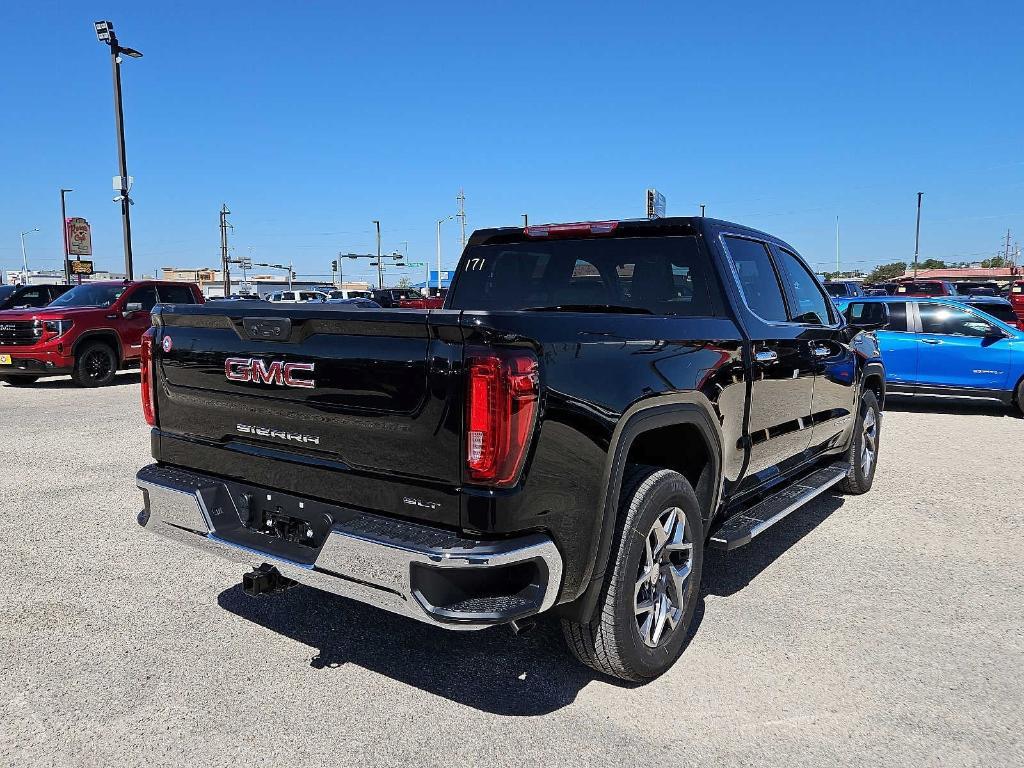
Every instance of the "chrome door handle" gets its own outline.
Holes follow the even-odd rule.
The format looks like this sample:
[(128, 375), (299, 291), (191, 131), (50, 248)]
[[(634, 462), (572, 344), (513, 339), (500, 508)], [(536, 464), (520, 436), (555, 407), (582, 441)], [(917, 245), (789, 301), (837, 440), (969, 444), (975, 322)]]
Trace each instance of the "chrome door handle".
[(812, 349), (812, 354), (816, 357), (826, 357), (830, 356), (831, 352), (829, 348), (825, 347), (818, 346), (814, 346)]
[(755, 352), (755, 360), (760, 363), (774, 362), (778, 360), (778, 355), (775, 351), (767, 350)]
[(920, 342), (932, 345), (937, 345), (942, 344), (942, 340), (922, 338)]

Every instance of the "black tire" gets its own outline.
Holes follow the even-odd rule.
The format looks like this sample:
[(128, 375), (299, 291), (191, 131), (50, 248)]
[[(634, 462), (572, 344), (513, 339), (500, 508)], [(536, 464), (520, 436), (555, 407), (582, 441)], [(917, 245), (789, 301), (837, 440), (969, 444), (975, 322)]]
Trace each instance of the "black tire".
[(72, 377), (73, 381), (79, 386), (89, 388), (109, 385), (114, 379), (118, 365), (117, 352), (104, 342), (94, 342), (83, 345), (77, 352)]
[(877, 465), (881, 424), (881, 413), (875, 393), (869, 390), (862, 394), (854, 435), (846, 455), (846, 460), (850, 465), (850, 469), (845, 479), (841, 484), (842, 491), (847, 494), (856, 495), (866, 493), (871, 489)]
[[(683, 650), (699, 597), (703, 555), (704, 533), (699, 503), (689, 482), (676, 471), (646, 466), (634, 466), (627, 471), (620, 499), (620, 517), (624, 523), (613, 547), (613, 560), (593, 618), (585, 623), (562, 620), (562, 628), (569, 648), (581, 662), (602, 673), (628, 681), (645, 682), (654, 679), (669, 669)], [(677, 509), (684, 513), (684, 542), (689, 542), (688, 558), (689, 572), (682, 584), (682, 606), (673, 605), (668, 614), (676, 622), (666, 621), (659, 638), (653, 638), (653, 631), (642, 635), (641, 621), (658, 623), (657, 598), (650, 599), (665, 581), (664, 595), (678, 600), (678, 589), (666, 575), (667, 562), (654, 571), (662, 574), (655, 585), (643, 578), (642, 568), (648, 557), (647, 544), (649, 536), (656, 536), (654, 526), (670, 515), (678, 521)], [(637, 602), (651, 602), (650, 614), (641, 614), (637, 609)], [(687, 552), (675, 551), (671, 553), (680, 569)], [(679, 529), (669, 528), (669, 536)]]
[(1024, 415), (1024, 377), (1018, 384), (1016, 390), (1015, 399), (1016, 407), (1023, 417)]
[(0, 376), (0, 382), (4, 382), (13, 387), (26, 387), (35, 383), (39, 377), (36, 376)]

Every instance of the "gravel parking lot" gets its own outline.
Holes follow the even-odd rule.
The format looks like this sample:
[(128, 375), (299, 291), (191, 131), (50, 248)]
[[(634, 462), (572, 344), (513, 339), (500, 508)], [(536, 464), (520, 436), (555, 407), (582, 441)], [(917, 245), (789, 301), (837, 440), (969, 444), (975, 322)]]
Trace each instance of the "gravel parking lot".
[(148, 433), (139, 412), (137, 375), (125, 374), (109, 389), (75, 390), (67, 379), (44, 380), (31, 390), (0, 386), (0, 562), (0, 762), (4, 765), (527, 765), (1023, 765), (1024, 761), (1024, 591), (1021, 457), (1024, 420), (1001, 408), (892, 402), (884, 418), (882, 457), (874, 491), (865, 497), (824, 496), (729, 557), (710, 552), (695, 637), (674, 669), (650, 685), (634, 688), (595, 676), (571, 660), (551, 622), (518, 639), (504, 629), (452, 634), (300, 586), (279, 597), (248, 599), (237, 586), (244, 568), (161, 541), (138, 528), (134, 517), (141, 504), (133, 474), (149, 460)]

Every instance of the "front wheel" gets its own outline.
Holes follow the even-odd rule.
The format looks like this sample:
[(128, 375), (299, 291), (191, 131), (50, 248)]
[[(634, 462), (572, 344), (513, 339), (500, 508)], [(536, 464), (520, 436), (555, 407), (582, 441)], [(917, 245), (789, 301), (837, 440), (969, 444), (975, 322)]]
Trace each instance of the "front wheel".
[(667, 469), (639, 466), (631, 468), (624, 482), (619, 511), (624, 521), (611, 568), (593, 619), (585, 623), (563, 620), (562, 627), (569, 648), (580, 661), (600, 672), (629, 681), (647, 682), (668, 670), (682, 651), (699, 597), (703, 553), (704, 535), (699, 503), (690, 484), (681, 474)]
[(881, 413), (875, 393), (869, 390), (862, 394), (858, 416), (855, 426), (855, 432), (846, 459), (851, 468), (842, 484), (842, 489), (846, 494), (857, 495), (866, 493), (872, 486), (877, 463), (881, 423)]
[(77, 385), (89, 388), (109, 385), (113, 381), (117, 370), (118, 361), (116, 352), (107, 344), (100, 342), (95, 342), (84, 346), (77, 352), (72, 378)]
[(1015, 398), (1017, 407), (1021, 414), (1024, 415), (1024, 378), (1017, 385)]

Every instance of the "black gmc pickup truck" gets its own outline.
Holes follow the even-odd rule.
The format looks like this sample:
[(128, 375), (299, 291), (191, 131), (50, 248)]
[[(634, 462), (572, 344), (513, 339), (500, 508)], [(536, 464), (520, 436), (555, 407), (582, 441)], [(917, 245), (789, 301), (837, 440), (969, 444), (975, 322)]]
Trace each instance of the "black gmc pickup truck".
[(878, 452), (885, 377), (873, 332), (886, 318), (865, 318), (854, 328), (841, 315), (795, 250), (774, 236), (705, 217), (487, 229), (472, 234), (442, 310), (353, 310), (326, 305), (260, 306), (217, 304), (157, 307), (143, 346), (142, 397), (156, 461), (136, 476), (146, 504), (137, 521), (156, 533), (241, 562), (265, 561), (242, 579), (249, 594), (280, 591), (299, 582), (449, 629), (478, 629), (550, 611), (561, 617), (568, 645), (581, 661), (604, 673), (641, 682), (663, 673), (681, 652), (699, 595), (704, 548), (735, 549), (831, 486), (862, 494), (872, 485)]

